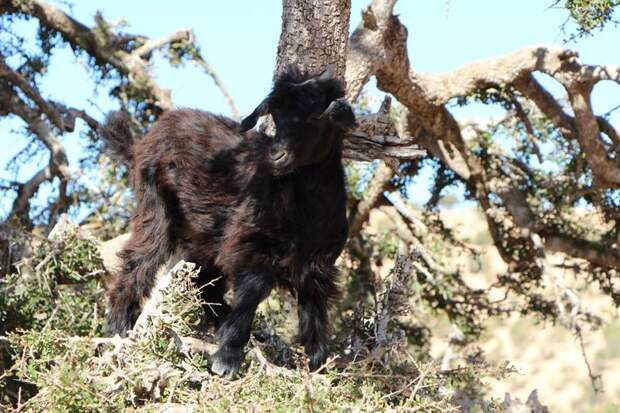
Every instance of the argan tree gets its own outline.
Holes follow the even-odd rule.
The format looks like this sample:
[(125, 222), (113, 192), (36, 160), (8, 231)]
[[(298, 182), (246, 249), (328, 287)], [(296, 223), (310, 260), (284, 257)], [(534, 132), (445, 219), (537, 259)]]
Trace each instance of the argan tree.
[[(552, 45), (529, 47), (501, 56), (467, 64), (449, 73), (435, 74), (418, 72), (407, 48), (407, 29), (394, 13), (395, 0), (372, 0), (362, 12), (362, 20), (349, 36), (350, 0), (283, 0), (282, 28), (274, 74), (290, 63), (309, 71), (318, 71), (332, 63), (346, 85), (347, 99), (356, 104), (371, 77), (387, 98), (376, 114), (360, 108), (359, 126), (346, 137), (345, 154), (350, 161), (350, 240), (346, 258), (351, 276), (350, 294), (374, 294), (378, 281), (370, 257), (383, 247), (364, 233), (371, 211), (381, 207), (394, 221), (399, 242), (396, 262), (407, 268), (418, 299), (446, 317), (470, 339), (476, 339), (487, 318), (518, 313), (561, 323), (580, 337), (585, 326), (599, 324), (599, 317), (587, 311), (569, 281), (548, 270), (547, 254), (563, 253), (571, 279), (590, 284), (620, 307), (620, 208), (620, 131), (609, 119), (609, 114), (595, 114), (590, 100), (594, 86), (605, 81), (620, 83), (620, 66), (583, 62), (568, 48)], [(126, 190), (123, 172), (110, 174), (109, 192), (96, 192), (70, 171), (62, 137), (82, 123), (85, 140), (91, 143), (90, 163), (83, 163), (84, 173), (98, 165), (107, 165), (96, 134), (100, 121), (81, 108), (66, 107), (59, 97), (42, 96), (39, 86), (56, 48), (67, 43), (76, 55), (85, 59), (101, 94), (102, 88), (132, 116), (137, 133), (143, 133), (162, 113), (174, 106), (169, 92), (158, 85), (150, 68), (154, 54), (165, 53), (173, 64), (195, 64), (205, 70), (224, 94), (235, 117), (239, 114), (221, 79), (207, 62), (190, 28), (156, 39), (125, 32), (98, 13), (90, 27), (43, 0), (1, 0), (0, 12), (3, 40), (0, 44), (0, 115), (20, 118), (32, 143), (27, 153), (16, 156), (14, 163), (28, 162), (28, 154), (47, 153), (50, 162), (24, 182), (2, 182), (2, 192), (14, 198), (12, 209), (2, 224), (2, 271), (8, 269), (23, 252), (11, 240), (18, 228), (32, 230), (35, 226), (51, 228), (62, 212), (89, 209), (83, 225), (126, 216), (127, 208), (113, 192)], [(439, 215), (439, 203), (446, 191), (456, 187), (464, 188), (465, 198), (475, 202), (483, 214), (493, 244), (508, 269), (484, 289), (470, 287), (458, 269), (443, 265), (444, 253), (430, 247), (434, 241), (461, 254), (475, 256), (479, 252), (451, 232)], [(586, 36), (606, 24), (612, 24), (617, 1), (566, 1), (549, 2), (566, 8), (580, 29), (570, 36)], [(459, 124), (449, 107), (467, 103), (502, 104), (506, 116), (493, 124)], [(434, 168), (431, 200), (418, 210), (402, 194), (425, 166)], [(39, 27), (34, 51), (24, 47), (25, 40), (13, 26), (23, 20), (35, 20)], [(539, 80), (543, 75), (561, 84), (566, 97), (553, 95)], [(43, 201), (36, 194), (43, 184), (55, 185), (53, 198)], [(357, 160), (365, 162), (363, 180)], [(553, 168), (541, 166), (546, 160)]]

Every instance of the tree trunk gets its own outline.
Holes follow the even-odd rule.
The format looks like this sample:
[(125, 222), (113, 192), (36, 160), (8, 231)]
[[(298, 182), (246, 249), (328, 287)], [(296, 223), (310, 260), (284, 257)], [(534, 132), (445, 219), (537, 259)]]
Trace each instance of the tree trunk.
[(349, 0), (283, 0), (282, 28), (278, 48), (278, 54), (275, 74), (280, 73), (288, 64), (296, 64), (300, 69), (310, 72), (317, 72), (332, 64), (336, 65), (338, 78), (344, 79), (348, 42), (349, 21), (351, 4)]

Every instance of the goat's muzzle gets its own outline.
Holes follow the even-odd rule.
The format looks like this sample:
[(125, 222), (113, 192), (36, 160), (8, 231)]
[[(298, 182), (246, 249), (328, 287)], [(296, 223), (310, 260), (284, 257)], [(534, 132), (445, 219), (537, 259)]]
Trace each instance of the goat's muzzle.
[(270, 151), (269, 156), (270, 162), (272, 166), (274, 175), (284, 175), (290, 172), (289, 168), (292, 163), (292, 157), (289, 152), (285, 149), (281, 148), (274, 148)]

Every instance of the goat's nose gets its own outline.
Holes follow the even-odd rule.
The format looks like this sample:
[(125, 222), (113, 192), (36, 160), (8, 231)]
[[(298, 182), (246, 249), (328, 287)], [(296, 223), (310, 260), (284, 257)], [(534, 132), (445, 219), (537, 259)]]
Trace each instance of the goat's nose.
[(287, 151), (283, 149), (278, 149), (271, 151), (270, 156), (272, 161), (274, 162), (278, 162), (284, 160), (287, 154)]

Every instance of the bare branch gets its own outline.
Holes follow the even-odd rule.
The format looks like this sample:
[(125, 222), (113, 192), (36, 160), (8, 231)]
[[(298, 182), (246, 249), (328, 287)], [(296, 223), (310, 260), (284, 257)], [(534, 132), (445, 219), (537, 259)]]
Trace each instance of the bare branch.
[(212, 67), (204, 58), (201, 54), (195, 55), (191, 61), (198, 66), (203, 69), (206, 74), (211, 77), (213, 81), (223, 95), (229, 106), (232, 114), (235, 119), (240, 120), (241, 118), (240, 114), (230, 94), (225, 86), (223, 82)]
[(152, 103), (164, 110), (171, 109), (173, 105), (170, 96), (170, 91), (159, 87), (150, 75), (147, 63), (138, 56), (113, 46), (122, 43), (120, 38), (111, 32), (101, 16), (97, 16), (99, 31), (88, 27), (66, 14), (58, 8), (40, 0), (34, 0), (26, 2), (15, 0), (4, 0), (0, 5), (0, 12), (21, 12), (37, 18), (41, 25), (59, 33), (65, 41), (69, 43), (73, 48), (83, 50), (93, 57), (98, 65), (110, 64), (121, 73), (127, 76), (135, 87), (142, 90), (148, 94)]
[(176, 42), (184, 42), (193, 43), (194, 39), (194, 35), (191, 28), (185, 28), (157, 39), (148, 40), (141, 46), (132, 51), (132, 54), (141, 58), (145, 58), (146, 56), (154, 51), (162, 48)]
[[(194, 45), (195, 41), (194, 34), (192, 28), (185, 28), (158, 39), (152, 40), (148, 40), (141, 46), (133, 51), (131, 54), (143, 58), (154, 51), (170, 45), (174, 43), (183, 42)], [(239, 121), (240, 115), (232, 97), (222, 81), (213, 68), (196, 48), (196, 52), (192, 53), (191, 62), (201, 68), (207, 75), (211, 77), (217, 87), (224, 97), (231, 110), (232, 116)]]
[[(599, 123), (593, 113), (590, 98), (593, 85), (598, 81), (605, 80), (620, 82), (620, 68), (615, 66), (598, 66), (584, 65), (579, 62), (575, 52), (555, 46), (536, 46), (522, 49), (511, 54), (491, 59), (487, 59), (472, 63), (447, 74), (434, 75), (422, 74), (413, 74), (420, 86), (418, 93), (432, 104), (443, 104), (454, 97), (465, 96), (476, 91), (513, 83), (522, 89), (525, 95), (533, 95), (532, 98), (539, 106), (568, 136), (574, 136), (579, 142), (594, 173), (603, 186), (620, 187), (620, 167), (607, 157), (606, 149), (600, 140)], [(561, 82), (567, 90), (575, 118), (572, 122), (552, 96), (537, 83), (530, 74), (536, 71), (546, 73)], [(613, 128), (606, 128), (611, 134), (610, 138), (615, 139)]]
[[(549, 92), (545, 90), (542, 86), (530, 73), (515, 80), (513, 84), (520, 93), (535, 103), (540, 110), (550, 119), (564, 137), (570, 140), (577, 139), (577, 130), (574, 118), (565, 112), (561, 106)], [(600, 131), (606, 134), (614, 143), (616, 150), (620, 149), (620, 133), (611, 124), (608, 120), (601, 116), (596, 116), (596, 118)]]
[(565, 112), (560, 104), (534, 77), (530, 72), (516, 79), (513, 84), (520, 93), (535, 103), (538, 108), (551, 120), (565, 138), (570, 139), (576, 139), (577, 133), (573, 118)]
[[(502, 257), (514, 272), (523, 266), (504, 248), (506, 236), (495, 207), (488, 201), (491, 194), (500, 196), (518, 227), (531, 230), (537, 227), (534, 215), (522, 215), (525, 210), (520, 202), (514, 204), (512, 185), (498, 187), (496, 183), (506, 179), (492, 175), (481, 164), (481, 160), (467, 149), (459, 126), (443, 104), (454, 97), (466, 95), (478, 90), (512, 82), (524, 96), (534, 101), (568, 139), (578, 139), (600, 184), (616, 186), (618, 166), (608, 158), (600, 138), (600, 120), (592, 114), (589, 96), (591, 85), (602, 78), (618, 81), (618, 69), (612, 66), (598, 67), (581, 65), (573, 52), (552, 46), (528, 48), (503, 57), (477, 62), (445, 75), (420, 75), (410, 68), (406, 43), (407, 31), (395, 16), (383, 16), (372, 11), (393, 6), (390, 0), (374, 0), (365, 14), (364, 21), (351, 39), (351, 49), (355, 51), (357, 42), (376, 33), (379, 27), (383, 27), (382, 42), (374, 42), (372, 56), (381, 56), (378, 66), (374, 66), (379, 88), (394, 95), (406, 108), (404, 120), (406, 132), (411, 138), (404, 140), (419, 143), (433, 155), (454, 171), (460, 179), (466, 182), (485, 213), (491, 235)], [(573, 94), (572, 105), (576, 115), (574, 119), (564, 111), (560, 105), (531, 75), (532, 71), (542, 71), (556, 78)], [(516, 238), (511, 241), (529, 244), (526, 250), (536, 251), (529, 234), (516, 232)], [(615, 142), (615, 130), (603, 123), (601, 128)]]
[(386, 1), (373, 1), (362, 13), (363, 20), (350, 37), (345, 76), (347, 87), (347, 98), (352, 101), (356, 100), (370, 77), (375, 74), (385, 56), (383, 45), (396, 0), (388, 0)]
[(66, 150), (54, 133), (50, 125), (44, 118), (43, 114), (32, 109), (20, 98), (10, 90), (0, 87), (0, 100), (6, 103), (7, 110), (23, 119), (29, 129), (47, 148), (50, 152), (50, 158), (48, 166), (39, 171), (25, 184), (21, 188), (10, 212), (9, 217), (16, 216), (23, 220), (28, 221), (29, 200), (36, 192), (41, 184), (56, 177), (60, 179), (59, 188), (59, 197), (50, 214), (50, 224), (55, 220), (55, 214), (63, 212), (67, 208), (66, 191), (67, 183), (70, 178)]
[(527, 136), (533, 147), (534, 152), (539, 162), (541, 163), (544, 161), (534, 129), (527, 114), (525, 110), (519, 101), (515, 98), (513, 101), (513, 103), (516, 115), (523, 124), (527, 133)]
[(578, 62), (576, 52), (553, 45), (527, 47), (507, 55), (473, 62), (447, 74), (418, 74), (419, 80), (423, 84), (427, 99), (436, 104), (442, 104), (455, 97), (468, 95), (476, 91), (504, 84), (512, 83), (517, 79), (536, 71), (545, 73), (557, 79), (565, 85), (574, 82), (586, 82), (592, 84), (602, 80), (608, 80), (620, 82), (620, 67), (608, 65), (599, 66), (583, 65)]
[(7, 220), (8, 221), (14, 217), (16, 217), (25, 223), (29, 223), (27, 218), (30, 208), (30, 200), (37, 192), (41, 184), (49, 180), (53, 177), (50, 166), (46, 165), (31, 178), (27, 182), (18, 185), (17, 196), (14, 201)]
[(62, 144), (52, 131), (49, 125), (44, 119), (25, 106), (18, 105), (14, 107), (14, 113), (21, 117), (28, 123), (28, 127), (44, 144), (51, 151), (51, 157), (52, 169), (55, 174), (57, 170), (62, 176), (69, 177), (67, 155), (64, 147)]
[(620, 255), (616, 250), (597, 243), (564, 235), (553, 231), (544, 230), (540, 232), (544, 240), (544, 244), (546, 249), (552, 252), (561, 252), (573, 257), (581, 258), (597, 266), (605, 268), (620, 268)]
[[(386, 96), (378, 112), (362, 118), (358, 122), (358, 127), (345, 138), (345, 155), (350, 158), (361, 160), (370, 160), (378, 158), (396, 160), (412, 160), (423, 156), (427, 153), (407, 139), (403, 140), (397, 136), (405, 135), (401, 131), (397, 131), (396, 126), (390, 116), (391, 99)], [(350, 231), (350, 236), (354, 236), (359, 233), (369, 216), (371, 210), (377, 206), (383, 198), (383, 192), (387, 190), (395, 170), (398, 166), (398, 161), (389, 166), (384, 160), (378, 166), (363, 199), (357, 206), (355, 215), (351, 218)]]
[[(189, 44), (194, 44), (195, 40), (192, 28), (185, 28), (158, 39), (152, 40), (148, 40), (141, 46), (133, 51), (131, 54), (144, 58), (150, 53), (154, 51), (177, 42), (185, 42)], [(207, 75), (211, 77), (217, 87), (224, 97), (231, 110), (233, 117), (238, 120), (240, 119), (240, 114), (230, 94), (222, 81), (213, 68), (205, 59), (198, 50), (192, 56), (190, 61), (202, 69)]]
[(60, 33), (62, 37), (74, 47), (84, 50), (90, 55), (97, 59), (99, 64), (109, 63), (116, 60), (107, 49), (97, 38), (95, 31), (84, 25), (59, 9), (45, 2), (36, 0), (27, 2), (10, 0), (2, 0), (0, 3), (0, 12), (4, 13), (8, 12), (13, 13), (17, 12), (27, 14), (35, 17), (40, 20), (41, 25), (48, 27)]
[(620, 187), (620, 167), (617, 160), (612, 160), (608, 158), (607, 150), (600, 139), (600, 134), (599, 123), (594, 115), (590, 98), (591, 86), (587, 85), (583, 85), (582, 87), (574, 86), (569, 89), (569, 99), (575, 115), (575, 122), (578, 133), (577, 138), (581, 147), (587, 156), (586, 159), (599, 183), (603, 186), (616, 187)]
[(368, 219), (371, 210), (376, 207), (380, 199), (383, 199), (384, 193), (389, 185), (390, 179), (394, 176), (394, 171), (388, 165), (383, 162), (381, 162), (378, 166), (373, 177), (369, 183), (363, 199), (358, 204), (355, 213), (350, 222), (349, 235), (353, 236), (359, 233), (363, 225)]
[(347, 134), (344, 141), (344, 154), (347, 158), (359, 160), (370, 161), (377, 159), (391, 158), (399, 160), (409, 160), (419, 158), (425, 155), (426, 151), (420, 149), (418, 145), (411, 142), (411, 140), (401, 138), (394, 123), (390, 116), (390, 111), (391, 99), (386, 97), (377, 113), (358, 118), (358, 126)]
[[(407, 48), (407, 30), (394, 15), (388, 17), (386, 23), (386, 32), (383, 38), (383, 58), (376, 72), (378, 87), (383, 90), (392, 94), (405, 106), (404, 129), (409, 136), (452, 169), (460, 179), (467, 182), (485, 212), (488, 226), (496, 245), (502, 246), (503, 237), (500, 225), (492, 216), (493, 209), (488, 196), (493, 192), (487, 185), (485, 171), (479, 160), (469, 152), (466, 146), (458, 123), (443, 105), (439, 105), (430, 99), (424, 88), (424, 83), (418, 75), (410, 69)], [(498, 248), (501, 256), (508, 263), (512, 263), (515, 270), (521, 266), (505, 248)], [(391, 4), (388, 0), (375, 0), (371, 5), (372, 10)], [(357, 30), (371, 30), (359, 26)]]
[(46, 114), (48, 118), (59, 130), (64, 131), (68, 125), (65, 125), (61, 116), (53, 105), (50, 104), (44, 99), (40, 95), (28, 82), (22, 75), (15, 71), (5, 63), (4, 57), (0, 55), (0, 77), (4, 78), (24, 92), (24, 94), (34, 101), (42, 112)]
[(620, 131), (616, 130), (611, 124), (608, 120), (601, 116), (597, 116), (596, 118), (600, 131), (609, 137), (609, 138), (613, 143), (615, 152), (620, 152)]
[(99, 122), (94, 119), (83, 110), (78, 110), (80, 109), (62, 107), (62, 111), (64, 112), (66, 117), (70, 118), (72, 123), (75, 122), (75, 118), (80, 118), (93, 130), (97, 130), (99, 127)]
[[(112, 32), (110, 24), (106, 22), (99, 13), (96, 17), (97, 27), (92, 29), (69, 16), (56, 7), (41, 0), (26, 2), (15, 0), (4, 0), (0, 5), (0, 12), (21, 12), (37, 17), (42, 25), (59, 33), (72, 47), (83, 50), (93, 57), (98, 65), (110, 65), (127, 77), (134, 87), (144, 91), (149, 97), (148, 101), (157, 106), (162, 110), (168, 110), (173, 108), (170, 91), (159, 86), (149, 72), (148, 57), (154, 51), (165, 47), (176, 42), (195, 43), (194, 35), (191, 28), (185, 28), (158, 39), (149, 40), (142, 36), (129, 35), (119, 36)], [(199, 53), (192, 57), (192, 62), (202, 68), (213, 80), (223, 95), (231, 109), (233, 116), (238, 119), (239, 113), (230, 95), (222, 82), (213, 69)], [(129, 53), (121, 47), (130, 40), (135, 40), (143, 44)], [(92, 127), (92, 123), (84, 118)]]

